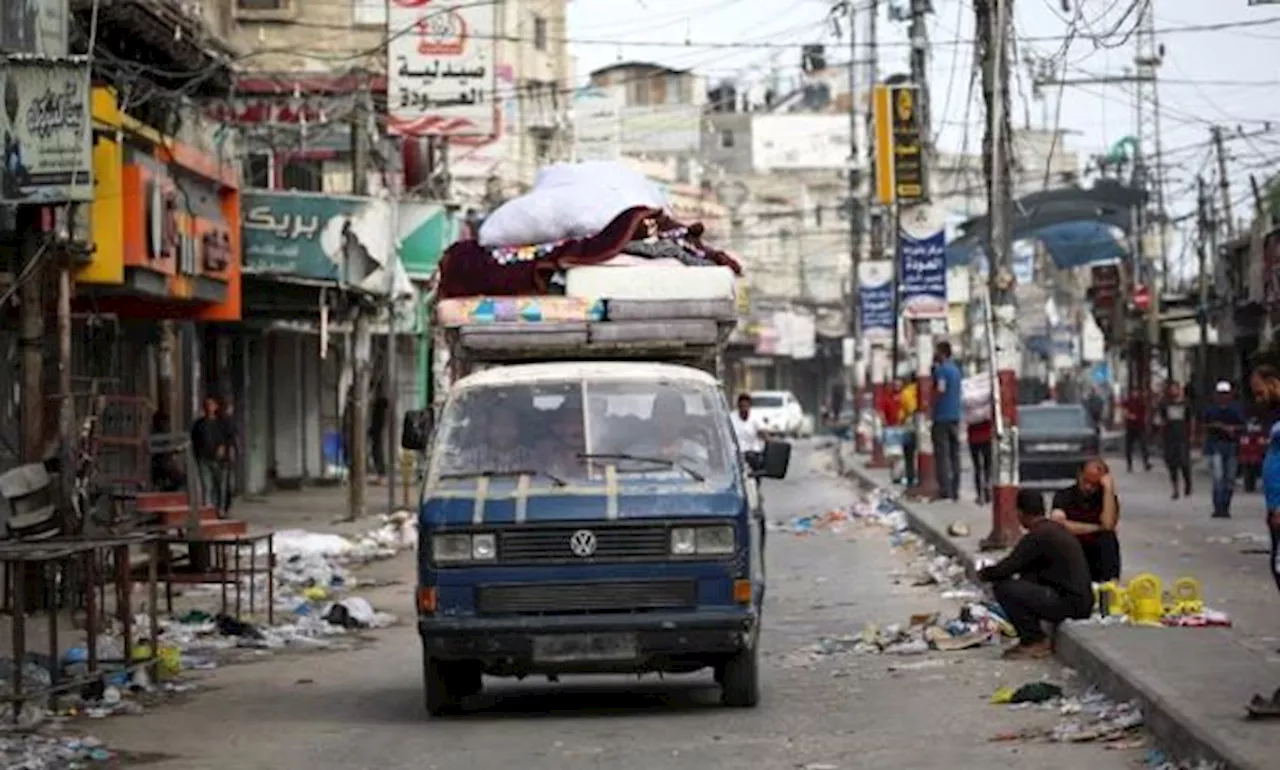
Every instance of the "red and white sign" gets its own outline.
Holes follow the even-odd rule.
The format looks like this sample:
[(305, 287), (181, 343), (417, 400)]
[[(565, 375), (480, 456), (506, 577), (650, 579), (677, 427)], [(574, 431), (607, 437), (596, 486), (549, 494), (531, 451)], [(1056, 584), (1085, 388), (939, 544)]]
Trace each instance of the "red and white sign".
[(1151, 297), (1150, 292), (1148, 287), (1144, 285), (1139, 285), (1134, 288), (1132, 301), (1135, 308), (1141, 311), (1145, 311), (1150, 308)]
[(471, 0), (389, 0), (388, 8), (388, 130), (394, 134), (412, 136), (486, 137), (496, 135), (497, 109), (504, 96), (496, 93), (496, 71), (495, 50), (498, 3), (478, 3)]

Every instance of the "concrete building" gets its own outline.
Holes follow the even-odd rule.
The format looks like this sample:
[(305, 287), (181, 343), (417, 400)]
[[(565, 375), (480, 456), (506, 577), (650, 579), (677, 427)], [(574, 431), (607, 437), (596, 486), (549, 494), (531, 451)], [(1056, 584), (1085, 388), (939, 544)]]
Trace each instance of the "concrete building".
[(706, 102), (706, 95), (700, 78), (691, 71), (672, 69), (657, 64), (641, 62), (623, 62), (593, 71), (589, 77), (591, 87), (616, 94), (619, 101), (620, 145), (622, 154), (651, 156), (672, 155), (697, 156), (701, 143), (702, 120)]
[[(385, 110), (387, 37), (387, 4), (382, 0), (354, 0), (336, 3), (323, 0), (203, 0), (204, 12), (211, 25), (236, 48), (253, 54), (241, 60), (237, 99), (225, 107), (222, 116), (255, 128), (247, 133), (246, 181), (249, 185), (314, 192), (351, 192), (351, 124), (359, 118), (362, 97), (374, 115)], [(566, 34), (566, 0), (512, 0), (495, 4), (494, 85), (487, 97), (493, 101), (497, 117), (493, 136), (453, 139), (443, 159), (424, 141), (375, 141), (369, 184), (371, 192), (427, 189), (468, 206), (488, 208), (527, 186), (541, 165), (568, 157), (567, 105), (573, 75)], [(446, 172), (450, 183), (443, 187), (428, 180)]]

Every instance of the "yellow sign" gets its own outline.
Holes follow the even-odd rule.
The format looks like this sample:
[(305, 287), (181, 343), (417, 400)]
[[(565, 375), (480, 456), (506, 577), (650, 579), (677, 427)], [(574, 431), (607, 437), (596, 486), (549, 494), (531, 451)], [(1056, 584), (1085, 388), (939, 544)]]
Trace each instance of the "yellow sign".
[(925, 199), (923, 141), (916, 87), (912, 85), (877, 85), (873, 94), (873, 110), (876, 198), (881, 205), (919, 202)]

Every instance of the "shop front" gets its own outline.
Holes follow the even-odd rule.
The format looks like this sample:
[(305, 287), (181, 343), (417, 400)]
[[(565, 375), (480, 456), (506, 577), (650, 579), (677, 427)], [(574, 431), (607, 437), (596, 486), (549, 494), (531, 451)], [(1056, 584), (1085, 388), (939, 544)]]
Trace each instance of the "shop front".
[(236, 323), (241, 317), (239, 188), (233, 148), (217, 142), (216, 128), (191, 112), (177, 136), (168, 136), (122, 112), (112, 90), (97, 87), (93, 96), (95, 197), (78, 224), (92, 250), (76, 277), (73, 377), (96, 382), (100, 391), (144, 401), (150, 409), (166, 414), (174, 430), (181, 430), (194, 418), (205, 393), (227, 398), (237, 393)]

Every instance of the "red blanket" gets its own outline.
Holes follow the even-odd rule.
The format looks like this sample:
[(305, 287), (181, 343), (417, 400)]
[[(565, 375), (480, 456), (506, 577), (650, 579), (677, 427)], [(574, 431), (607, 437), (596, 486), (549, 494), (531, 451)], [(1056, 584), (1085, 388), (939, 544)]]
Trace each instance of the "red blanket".
[(741, 266), (727, 254), (702, 244), (703, 227), (699, 224), (684, 227), (659, 210), (637, 206), (622, 213), (599, 233), (589, 237), (517, 249), (487, 249), (474, 240), (457, 241), (446, 251), (440, 263), (437, 296), (443, 299), (470, 296), (513, 296), (546, 294), (549, 280), (557, 273), (573, 266), (599, 264), (621, 253), (629, 243), (666, 232), (681, 231), (684, 242), (700, 250), (713, 262), (729, 267), (741, 276)]

